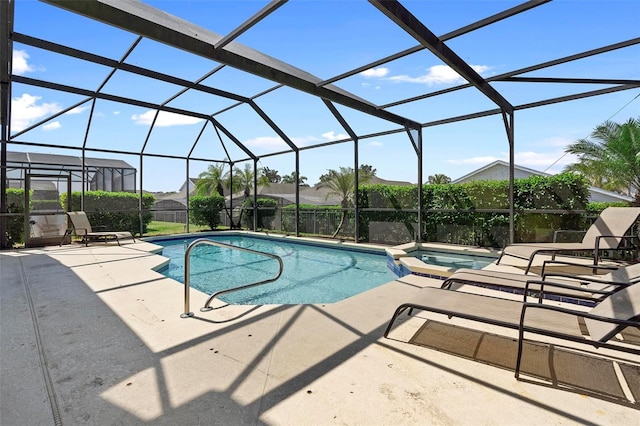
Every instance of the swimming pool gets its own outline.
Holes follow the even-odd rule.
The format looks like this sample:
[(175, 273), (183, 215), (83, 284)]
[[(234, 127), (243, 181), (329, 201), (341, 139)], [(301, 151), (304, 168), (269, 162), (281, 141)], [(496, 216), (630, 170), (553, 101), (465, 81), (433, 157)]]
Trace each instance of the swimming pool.
[[(385, 255), (354, 249), (326, 247), (308, 243), (292, 242), (260, 237), (232, 235), (217, 235), (206, 238), (211, 240), (273, 254), (282, 258), (284, 265), (283, 275), (275, 282), (222, 295), (220, 299), (228, 303), (244, 305), (271, 304), (307, 304), (334, 303), (396, 279), (396, 275), (387, 268)], [(193, 248), (190, 258), (190, 286), (208, 294), (272, 277), (278, 273), (278, 261), (250, 253), (205, 244)], [(159, 272), (184, 284), (184, 253), (189, 244), (198, 238), (169, 239), (152, 242), (163, 247), (162, 255), (170, 259), (169, 265)]]

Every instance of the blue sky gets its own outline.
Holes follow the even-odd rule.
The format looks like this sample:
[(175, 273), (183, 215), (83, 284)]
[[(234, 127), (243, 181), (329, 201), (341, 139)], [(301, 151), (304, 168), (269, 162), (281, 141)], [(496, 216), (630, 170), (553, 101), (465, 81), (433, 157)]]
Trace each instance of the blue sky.
[[(326, 79), (419, 44), (366, 1), (313, 1), (291, 0), (239, 37), (236, 41), (320, 77)], [(492, 25), (447, 41), (447, 45), (485, 78), (640, 36), (638, 0), (574, 1), (557, 0)], [(554, 174), (575, 159), (563, 154), (567, 144), (588, 136), (595, 126), (609, 119), (620, 123), (640, 116), (639, 89), (515, 112), (516, 164)], [(454, 179), (498, 159), (508, 160), (508, 146), (501, 117), (494, 116), (424, 129), (423, 177), (442, 172)], [(15, 31), (119, 60), (136, 39), (135, 35), (34, 0), (16, 0)], [(465, 82), (454, 72), (425, 50), (336, 82), (339, 87), (380, 106)], [(319, 99), (286, 87), (257, 98), (256, 102), (300, 148), (346, 137), (346, 133)], [(143, 148), (155, 111), (106, 101), (97, 101), (86, 143), (87, 148), (138, 151)], [(13, 66), (14, 74), (94, 90), (108, 77), (110, 68), (69, 58), (15, 42)], [(144, 2), (224, 36), (269, 3), (264, 1), (161, 0)], [(427, 0), (401, 2), (433, 32), (439, 36), (522, 3), (511, 1), (444, 1)], [(372, 165), (383, 179), (417, 182), (417, 158), (405, 134), (361, 139), (358, 147), (360, 162)], [(640, 45), (526, 74), (539, 77), (640, 79)], [(65, 147), (82, 147), (92, 102), (88, 102), (15, 138), (19, 141), (53, 144), (64, 149), (13, 146), (9, 149), (76, 155), (80, 154)], [(125, 62), (192, 81), (197, 80), (219, 64), (144, 38)], [(14, 83), (12, 95), (13, 134), (85, 99), (81, 96)], [(495, 108), (494, 104), (474, 89), (469, 89), (389, 108), (391, 112), (422, 123)], [(286, 149), (281, 139), (248, 106), (239, 106), (215, 117), (258, 156)], [(186, 155), (204, 126), (201, 120), (161, 113), (144, 151), (170, 155)], [(105, 93), (162, 103), (180, 91), (177, 85), (154, 82), (119, 70), (102, 88)], [(513, 106), (606, 87), (602, 85), (571, 84), (491, 83)], [(301, 173), (312, 185), (326, 169), (352, 165), (353, 142), (302, 151), (300, 158)], [(144, 189), (154, 191), (178, 190), (187, 175), (184, 161), (155, 158), (144, 159)], [(204, 80), (203, 84), (251, 97), (277, 84), (227, 67)], [(167, 105), (214, 114), (236, 102), (191, 90)], [(398, 126), (338, 105), (338, 109), (358, 134), (369, 134), (394, 129)], [(223, 158), (225, 154), (212, 127), (207, 126), (193, 152), (197, 158)], [(288, 174), (295, 169), (293, 154), (262, 158), (258, 164)], [(120, 158), (140, 169), (139, 156), (88, 152), (88, 156)], [(191, 161), (188, 174), (194, 177), (210, 163)], [(234, 158), (246, 157), (227, 140), (228, 153)]]

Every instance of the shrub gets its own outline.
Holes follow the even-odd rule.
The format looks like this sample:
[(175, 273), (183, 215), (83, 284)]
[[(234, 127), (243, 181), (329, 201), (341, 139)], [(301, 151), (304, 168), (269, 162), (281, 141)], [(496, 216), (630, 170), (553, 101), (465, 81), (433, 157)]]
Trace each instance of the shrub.
[[(509, 208), (509, 184), (507, 180), (499, 181), (477, 181), (464, 184), (432, 184), (423, 186), (422, 206), (424, 213), (422, 220), (423, 240), (501, 247), (505, 245), (508, 239), (509, 214), (500, 212), (480, 212), (476, 210), (505, 210)], [(527, 213), (522, 210), (586, 210), (589, 192), (587, 183), (581, 176), (569, 173), (546, 177), (536, 176), (514, 180), (514, 197), (516, 241), (526, 241), (545, 239), (556, 229), (583, 229), (585, 215), (571, 213), (561, 214)], [(363, 185), (359, 190), (359, 207), (361, 211), (359, 219), (359, 237), (364, 241), (369, 240), (369, 222), (374, 221), (401, 223), (410, 233), (417, 222), (416, 212), (418, 207), (417, 185), (409, 186)]]
[[(103, 227), (108, 230), (119, 231), (128, 231), (135, 235), (140, 235), (139, 194), (127, 192), (87, 191), (85, 195), (84, 209), (91, 224), (97, 230)], [(150, 211), (156, 199), (152, 194), (142, 194), (142, 233), (145, 233), (148, 225), (154, 217)], [(81, 211), (81, 192), (72, 192), (71, 197), (71, 211)], [(61, 205), (67, 206), (67, 193), (62, 193), (60, 199)]]
[[(277, 201), (269, 198), (258, 198), (257, 201), (258, 212), (257, 219), (257, 227), (260, 229), (272, 229), (272, 224), (276, 213)], [(243, 202), (242, 207), (245, 212), (243, 219), (244, 225), (248, 228), (253, 228), (253, 199), (249, 198)]]
[[(7, 246), (9, 247), (13, 247), (17, 244), (24, 242), (24, 215), (12, 216), (7, 218), (6, 227), (6, 233), (5, 231)], [(24, 189), (15, 189), (9, 188), (6, 190), (7, 200), (7, 213), (24, 213), (25, 210), (24, 205)]]
[(195, 224), (208, 226), (212, 231), (221, 223), (220, 212), (225, 208), (225, 198), (219, 195), (212, 195), (210, 196), (194, 196), (189, 198), (189, 216), (191, 221)]

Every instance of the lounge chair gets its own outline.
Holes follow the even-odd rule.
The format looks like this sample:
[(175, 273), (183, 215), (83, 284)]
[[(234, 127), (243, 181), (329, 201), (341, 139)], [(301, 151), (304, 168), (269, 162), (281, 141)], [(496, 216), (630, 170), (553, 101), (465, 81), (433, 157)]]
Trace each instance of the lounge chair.
[[(105, 242), (110, 239), (115, 239), (120, 246), (120, 239), (124, 239), (131, 238), (135, 243), (135, 239), (131, 233), (127, 231), (104, 231), (94, 232), (85, 212), (81, 211), (77, 211), (73, 212), (66, 212), (71, 221), (75, 235), (80, 236), (87, 247), (89, 240), (104, 240)], [(65, 236), (69, 234), (69, 229), (65, 235)]]
[(639, 237), (627, 234), (640, 217), (640, 207), (608, 207), (602, 211), (599, 217), (586, 232), (581, 242), (571, 243), (531, 243), (511, 244), (504, 248), (496, 264), (499, 264), (504, 256), (511, 256), (529, 261), (524, 274), (529, 272), (536, 254), (550, 254), (554, 260), (556, 254), (576, 252), (593, 252), (593, 263), (597, 265), (600, 251), (605, 250), (620, 250), (623, 242), (628, 242)]
[[(608, 296), (588, 312), (569, 309), (553, 305), (523, 302), (495, 297), (428, 287), (421, 289), (418, 300), (402, 304), (396, 309), (383, 335), (387, 337), (397, 317), (407, 309), (417, 309), (465, 319), (519, 330), (515, 377), (519, 377), (522, 352), (525, 332), (592, 345), (596, 348), (603, 347), (640, 355), (640, 347), (621, 343), (609, 343), (610, 339), (627, 327), (640, 327), (640, 284), (634, 284)], [(581, 329), (580, 319), (584, 320), (584, 325)], [(587, 333), (588, 337), (584, 335), (583, 330)]]
[[(554, 286), (547, 286), (546, 294), (563, 297), (597, 301), (618, 290), (632, 284), (640, 281), (640, 264), (633, 264), (621, 267), (576, 264), (571, 262), (546, 260), (543, 265), (541, 277), (508, 272), (487, 270), (459, 269), (444, 281), (441, 288), (450, 289), (456, 284), (463, 284), (481, 286), (501, 290), (524, 293), (524, 301), (532, 292), (540, 297), (540, 289), (544, 290), (544, 283), (548, 281), (554, 282)], [(605, 274), (589, 274), (579, 275), (555, 271), (551, 271), (548, 267), (553, 264), (582, 267), (591, 271), (595, 269), (614, 269), (610, 272)]]

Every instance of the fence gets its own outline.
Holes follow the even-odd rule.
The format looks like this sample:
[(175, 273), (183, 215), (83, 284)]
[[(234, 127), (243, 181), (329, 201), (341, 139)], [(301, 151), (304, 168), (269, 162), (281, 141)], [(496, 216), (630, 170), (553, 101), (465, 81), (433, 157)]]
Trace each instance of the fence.
[[(423, 213), (423, 241), (491, 247), (503, 247), (508, 243), (509, 229), (509, 218), (508, 211), (500, 210), (493, 211), (461, 210), (430, 210)], [(364, 209), (360, 211), (359, 228), (359, 240), (375, 243), (396, 244), (417, 240), (418, 235), (418, 211), (407, 211), (376, 209)], [(573, 211), (528, 210), (516, 212), (516, 242), (548, 242), (552, 241), (554, 231), (559, 229), (576, 230), (585, 230), (598, 214), (584, 211)], [(299, 209), (298, 230), (300, 234), (311, 236), (332, 236), (343, 222), (335, 238), (354, 239), (356, 220), (354, 209)], [(258, 208), (261, 225), (260, 230), (268, 230), (292, 234), (296, 232), (294, 209), (266, 208)], [(232, 211), (233, 224), (225, 210), (220, 213), (221, 226), (252, 228), (252, 215), (238, 207)], [(157, 210), (153, 212), (154, 220), (186, 224), (187, 210)]]

